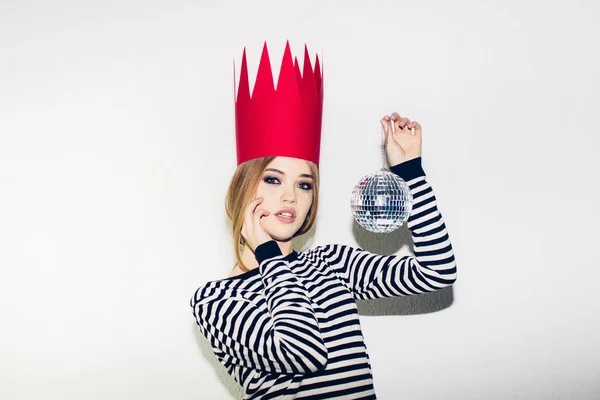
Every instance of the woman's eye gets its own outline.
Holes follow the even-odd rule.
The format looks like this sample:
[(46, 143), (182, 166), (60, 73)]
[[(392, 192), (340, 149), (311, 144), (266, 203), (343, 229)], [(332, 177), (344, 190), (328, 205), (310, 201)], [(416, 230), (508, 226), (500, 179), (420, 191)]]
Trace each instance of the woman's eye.
[[(280, 184), (280, 182), (277, 178), (268, 176), (263, 179), (264, 183), (271, 184)], [(309, 183), (300, 183), (299, 186), (302, 189), (307, 191), (312, 190), (313, 186)]]

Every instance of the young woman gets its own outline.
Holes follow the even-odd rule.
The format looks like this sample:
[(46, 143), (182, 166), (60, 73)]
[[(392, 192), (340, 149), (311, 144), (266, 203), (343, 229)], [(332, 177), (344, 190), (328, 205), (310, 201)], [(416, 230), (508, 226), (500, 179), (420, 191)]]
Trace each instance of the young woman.
[(308, 231), (317, 217), (319, 178), (317, 164), (301, 157), (274, 156), (253, 158), (240, 164), (231, 182), (226, 200), (226, 209), (232, 223), (237, 263), (229, 277), (206, 283), (195, 291), (190, 304), (200, 330), (208, 339), (217, 358), (243, 387), (246, 399), (376, 399), (368, 353), (361, 330), (356, 300), (415, 295), (438, 290), (453, 284), (456, 278), (456, 266), (451, 243), (431, 186), (427, 181), (421, 162), (422, 131), (418, 123), (395, 113), (383, 118), (381, 123), (390, 139), (386, 150), (391, 169), (408, 183), (414, 200), (413, 210), (407, 222), (414, 241), (414, 256), (379, 255), (344, 244), (329, 244), (298, 252), (293, 249), (291, 239)]

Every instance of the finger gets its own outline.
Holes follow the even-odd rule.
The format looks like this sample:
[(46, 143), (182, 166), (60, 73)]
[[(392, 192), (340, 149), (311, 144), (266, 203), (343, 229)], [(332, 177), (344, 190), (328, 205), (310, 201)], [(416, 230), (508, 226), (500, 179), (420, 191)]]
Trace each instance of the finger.
[(253, 216), (262, 216), (263, 214), (265, 215), (269, 215), (270, 213), (270, 212), (263, 208), (258, 208), (253, 214)]
[[(418, 128), (420, 132), (420, 126), (417, 121), (413, 121), (408, 124), (407, 124), (406, 128), (410, 130), (415, 129), (416, 132), (417, 127)], [(413, 133), (415, 134), (417, 133)]]
[(405, 129), (408, 123), (410, 123), (410, 120), (408, 118), (404, 117), (405, 118), (401, 118), (398, 122), (398, 126), (399, 124), (400, 129)]
[(263, 216), (265, 216), (269, 215), (269, 212), (267, 210), (260, 208), (254, 213), (253, 218), (254, 225), (253, 225), (255, 230), (257, 226), (262, 228), (260, 221)]
[(256, 207), (265, 199), (261, 196), (257, 196), (259, 197), (256, 197), (249, 203), (250, 213), (253, 213), (256, 209)]
[(402, 119), (399, 117), (398, 117), (395, 122), (394, 125), (395, 131), (403, 130), (402, 129), (402, 128), (400, 124)]
[(254, 213), (259, 204), (259, 203), (263, 201), (263, 199), (260, 195), (259, 197), (255, 197), (248, 205), (245, 215), (244, 219), (245, 221), (246, 229), (252, 231), (253, 225), (253, 221), (252, 216)]
[(251, 202), (245, 213), (244, 218), (244, 224), (246, 227), (247, 232), (251, 232), (252, 230), (252, 216), (255, 208), (252, 202)]
[(420, 137), (422, 134), (422, 128), (420, 124), (418, 122), (414, 121), (412, 122), (414, 130), (414, 135)]
[(249, 217), (246, 215), (244, 218), (244, 222), (242, 226), (241, 233), (242, 236), (247, 243), (248, 241), (248, 237), (249, 221)]
[(398, 118), (396, 121), (395, 125), (395, 129), (396, 131), (400, 131), (404, 129), (407, 120), (408, 120), (405, 116), (404, 118)]
[(389, 120), (389, 116), (387, 122), (385, 118), (381, 120), (380, 121), (381, 124), (385, 134), (387, 134), (389, 133), (390, 125)]
[(391, 123), (390, 132), (394, 132), (398, 131), (398, 127), (397, 123), (400, 118), (400, 116), (397, 112), (393, 112), (390, 117)]

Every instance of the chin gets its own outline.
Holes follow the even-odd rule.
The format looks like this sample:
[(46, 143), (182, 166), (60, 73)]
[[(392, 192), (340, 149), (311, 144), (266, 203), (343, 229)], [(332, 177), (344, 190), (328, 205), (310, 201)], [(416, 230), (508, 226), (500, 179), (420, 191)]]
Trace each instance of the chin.
[(291, 240), (292, 238), (291, 236), (287, 237), (280, 237), (272, 236), (272, 239), (278, 242), (287, 242)]
[(268, 233), (270, 237), (277, 241), (286, 241), (291, 240), (296, 231), (298, 231), (291, 226), (286, 227), (281, 225), (284, 225), (275, 221), (275, 226), (264, 227), (266, 232)]
[(289, 232), (283, 232), (280, 230), (274, 231), (272, 230), (267, 232), (271, 238), (272, 237), (274, 240), (282, 242), (283, 241), (287, 241), (292, 239), (294, 232), (290, 230)]

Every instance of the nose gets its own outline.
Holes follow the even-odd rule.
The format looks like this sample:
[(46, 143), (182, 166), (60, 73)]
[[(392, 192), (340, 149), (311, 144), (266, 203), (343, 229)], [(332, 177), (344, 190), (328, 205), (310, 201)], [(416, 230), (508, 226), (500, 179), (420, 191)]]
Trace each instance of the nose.
[(294, 190), (295, 189), (286, 187), (283, 192), (281, 198), (283, 202), (286, 202), (294, 204), (298, 201), (297, 200), (296, 195)]

